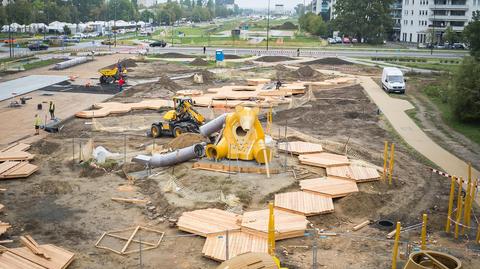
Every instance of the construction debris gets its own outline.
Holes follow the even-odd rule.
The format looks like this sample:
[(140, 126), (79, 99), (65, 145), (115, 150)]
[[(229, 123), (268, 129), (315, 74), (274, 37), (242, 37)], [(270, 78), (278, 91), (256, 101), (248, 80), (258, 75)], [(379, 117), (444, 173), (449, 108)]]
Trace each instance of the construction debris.
[[(108, 250), (121, 255), (129, 254), (138, 252), (145, 251), (157, 248), (160, 244), (164, 236), (164, 232), (153, 229), (146, 227), (141, 226), (138, 226), (125, 229), (104, 232), (97, 242), (96, 241), (95, 247)], [(107, 246), (106, 238), (115, 239), (120, 242), (125, 242), (121, 249), (115, 249), (114, 246)], [(141, 233), (143, 236), (139, 237)]]
[(264, 253), (257, 253), (251, 252), (253, 253), (247, 253), (237, 256), (222, 263), (217, 269), (280, 269), (277, 265), (270, 254)]

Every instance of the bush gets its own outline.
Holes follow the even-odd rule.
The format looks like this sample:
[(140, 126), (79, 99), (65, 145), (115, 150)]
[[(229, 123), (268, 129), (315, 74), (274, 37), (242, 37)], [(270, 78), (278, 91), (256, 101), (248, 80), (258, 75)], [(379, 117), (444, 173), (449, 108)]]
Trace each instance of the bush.
[(423, 88), (423, 92), (428, 96), (430, 97), (439, 99), (441, 102), (446, 103), (448, 100), (448, 94), (447, 87), (443, 85), (436, 85), (430, 84)]
[(455, 74), (453, 85), (449, 92), (449, 103), (456, 118), (463, 122), (480, 122), (480, 62), (471, 57), (465, 57), (462, 64), (460, 65)]

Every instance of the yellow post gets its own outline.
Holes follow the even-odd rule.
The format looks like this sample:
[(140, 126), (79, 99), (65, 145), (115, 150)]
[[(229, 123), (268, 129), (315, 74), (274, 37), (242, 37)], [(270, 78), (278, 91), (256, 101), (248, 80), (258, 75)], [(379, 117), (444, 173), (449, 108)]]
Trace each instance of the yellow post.
[(460, 178), (457, 183), (458, 183), (457, 200), (457, 210), (455, 220), (458, 217), (460, 205), (462, 197), (463, 179), (461, 176)]
[(399, 222), (397, 222), (396, 226), (396, 230), (394, 242), (394, 246), (392, 260), (392, 269), (396, 269), (397, 268), (397, 264), (398, 248), (400, 236), (401, 227), (401, 223)]
[(423, 214), (422, 228), (421, 233), (421, 248), (422, 250), (426, 250), (426, 239), (427, 229), (426, 231), (427, 223), (427, 214)]
[(269, 214), (268, 233), (268, 251), (269, 255), (274, 256), (275, 256), (275, 232), (274, 213), (274, 205), (271, 201), (269, 204)]
[[(465, 207), (463, 223), (467, 226), (469, 226), (470, 221), (470, 217), (471, 199), (471, 186), (472, 184), (470, 174), (469, 172), (469, 176), (467, 186), (465, 201)], [(464, 235), (465, 231), (465, 226), (462, 226), (462, 232)]]
[(458, 239), (459, 227), (459, 226), (461, 219), (463, 204), (463, 200), (460, 195), (460, 203), (458, 208), (457, 209), (457, 216), (455, 226), (455, 236), (454, 234), (455, 239)]
[(454, 195), (455, 191), (455, 178), (453, 175), (451, 178), (451, 184), (449, 200), (448, 211), (446, 226), (446, 230), (445, 228), (446, 233), (449, 233), (450, 231), (452, 210), (453, 210)]
[(385, 180), (386, 180), (387, 176), (386, 178), (387, 172), (387, 167), (388, 151), (388, 141), (384, 141), (384, 161), (383, 172), (382, 179)]
[(476, 242), (480, 244), (480, 223), (477, 228), (476, 241)]
[(394, 164), (394, 159), (395, 145), (393, 142), (391, 145), (390, 157), (389, 172), (389, 184), (392, 184), (392, 179)]

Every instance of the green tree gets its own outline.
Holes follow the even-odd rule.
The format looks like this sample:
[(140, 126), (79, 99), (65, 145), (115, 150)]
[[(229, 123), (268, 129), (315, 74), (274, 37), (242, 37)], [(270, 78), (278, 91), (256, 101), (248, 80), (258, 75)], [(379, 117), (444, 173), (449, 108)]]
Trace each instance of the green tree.
[(211, 17), (215, 17), (215, 5), (213, 0), (208, 0), (207, 5), (206, 5), (208, 10), (210, 13)]
[(7, 21), (10, 22), (15, 22), (21, 24), (30, 24), (32, 19), (32, 12), (31, 7), (29, 1), (25, 0), (17, 0), (13, 2), (9, 2), (6, 8)]
[[(470, 48), (470, 54), (476, 58), (478, 61), (480, 58), (480, 11), (476, 11), (473, 15), (472, 21), (466, 26), (463, 33), (465, 41)], [(478, 72), (477, 75), (478, 77)]]
[(459, 120), (465, 122), (476, 122), (480, 123), (480, 62), (473, 57), (465, 57), (462, 63), (455, 74), (453, 86), (449, 92), (448, 102), (452, 110), (455, 117)]
[(450, 26), (449, 25), (446, 29), (444, 34), (443, 34), (445, 41), (448, 41), (450, 45), (456, 42), (458, 38), (458, 35), (454, 32), (452, 27)]
[(6, 13), (5, 8), (4, 6), (0, 6), (0, 25), (4, 25), (7, 24), (7, 17)]
[(65, 35), (71, 35), (71, 30), (66, 24), (63, 28), (63, 31)]
[(322, 17), (313, 13), (310, 12), (301, 16), (299, 19), (300, 28), (305, 31), (313, 35), (319, 36), (323, 36), (326, 35), (327, 31), (327, 26), (325, 22), (323, 21)]
[(390, 14), (391, 10), (390, 8), (394, 0), (364, 0), (360, 1), (356, 0), (338, 0), (334, 7), (336, 15), (335, 19), (333, 21), (336, 28), (346, 35), (358, 38), (359, 40), (363, 39), (370, 43), (382, 43), (386, 36), (386, 34), (392, 27), (393, 22)]
[(155, 18), (155, 14), (149, 10), (146, 9), (144, 10), (140, 13), (140, 20), (147, 22), (151, 19), (154, 19)]

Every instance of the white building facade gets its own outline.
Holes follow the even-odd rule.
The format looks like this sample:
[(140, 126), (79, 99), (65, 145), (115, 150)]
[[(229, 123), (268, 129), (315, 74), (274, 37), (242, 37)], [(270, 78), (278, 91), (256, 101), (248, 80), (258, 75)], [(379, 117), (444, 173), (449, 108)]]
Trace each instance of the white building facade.
[(451, 27), (454, 32), (462, 32), (469, 21), (471, 21), (473, 12), (480, 10), (480, 0), (403, 0), (402, 11), (400, 41), (416, 43), (428, 43), (432, 42), (431, 36), (433, 32), (433, 43), (442, 43), (442, 37), (448, 27)]

